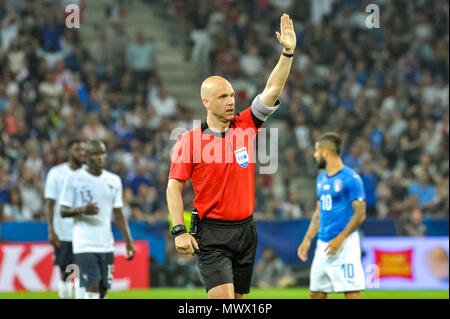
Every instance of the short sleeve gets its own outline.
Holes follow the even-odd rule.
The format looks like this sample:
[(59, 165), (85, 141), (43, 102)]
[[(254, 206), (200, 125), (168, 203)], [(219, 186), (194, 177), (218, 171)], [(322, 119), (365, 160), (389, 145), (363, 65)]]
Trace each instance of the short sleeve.
[(44, 198), (46, 199), (50, 199), (57, 200), (57, 194), (58, 194), (56, 178), (54, 169), (51, 169), (48, 174), (46, 179), (44, 193)]
[(260, 99), (261, 93), (254, 98), (254, 99), (251, 105), (252, 112), (256, 118), (263, 122), (274, 112), (278, 109), (281, 103), (279, 99), (276, 101), (274, 106), (268, 106), (262, 103)]
[(178, 139), (174, 147), (171, 160), (171, 164), (170, 168), (169, 179), (173, 179), (188, 180), (191, 178), (193, 166), (193, 157), (191, 144), (191, 136), (189, 133), (185, 133)]
[(70, 175), (65, 179), (64, 183), (64, 187), (63, 185), (60, 201), (60, 206), (74, 207), (75, 203), (75, 194), (76, 186), (75, 188), (76, 179), (74, 175)]
[(117, 178), (117, 190), (114, 199), (113, 207), (116, 208), (122, 208), (123, 206), (123, 187), (120, 178)]
[(365, 200), (365, 192), (364, 188), (363, 183), (360, 176), (358, 174), (354, 173), (350, 177), (348, 181), (348, 190), (349, 200), (352, 202), (356, 200)]

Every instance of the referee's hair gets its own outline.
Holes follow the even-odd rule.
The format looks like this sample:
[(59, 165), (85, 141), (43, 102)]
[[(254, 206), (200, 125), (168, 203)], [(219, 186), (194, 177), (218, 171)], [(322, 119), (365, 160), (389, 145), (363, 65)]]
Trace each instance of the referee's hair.
[(70, 150), (71, 148), (74, 144), (79, 144), (83, 142), (79, 139), (73, 139), (71, 140), (67, 143), (67, 150)]
[(317, 141), (322, 146), (328, 149), (338, 155), (341, 155), (342, 145), (342, 140), (338, 134), (333, 132), (327, 132), (320, 136)]

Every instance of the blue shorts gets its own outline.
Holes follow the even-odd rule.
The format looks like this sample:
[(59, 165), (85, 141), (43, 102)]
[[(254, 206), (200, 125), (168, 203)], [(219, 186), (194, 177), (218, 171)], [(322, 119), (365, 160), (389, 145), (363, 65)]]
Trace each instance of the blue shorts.
[(60, 241), (60, 245), (58, 247), (54, 247), (54, 265), (60, 266), (63, 271), (65, 271), (65, 268), (69, 265), (74, 263), (74, 257), (72, 249), (72, 242), (68, 241)]
[(113, 277), (114, 263), (114, 252), (108, 253), (84, 253), (74, 254), (76, 263), (79, 267), (80, 275), (80, 287), (88, 287), (99, 283), (99, 287), (105, 289), (110, 289)]

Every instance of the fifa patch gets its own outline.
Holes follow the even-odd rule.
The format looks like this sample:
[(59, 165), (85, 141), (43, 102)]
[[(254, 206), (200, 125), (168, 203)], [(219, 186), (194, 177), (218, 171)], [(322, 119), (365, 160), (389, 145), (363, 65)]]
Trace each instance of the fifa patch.
[(246, 168), (248, 164), (249, 160), (248, 154), (246, 149), (247, 148), (243, 147), (239, 149), (234, 151), (234, 152), (236, 159), (237, 162), (241, 167)]
[(341, 191), (343, 187), (342, 185), (342, 181), (340, 179), (336, 179), (333, 185), (333, 188), (335, 192), (339, 192)]

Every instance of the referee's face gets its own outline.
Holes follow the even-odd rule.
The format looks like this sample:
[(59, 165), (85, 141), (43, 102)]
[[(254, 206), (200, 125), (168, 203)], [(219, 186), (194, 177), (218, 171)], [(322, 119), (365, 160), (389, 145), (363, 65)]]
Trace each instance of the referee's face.
[(230, 83), (224, 80), (225, 81), (216, 82), (212, 88), (209, 97), (205, 99), (204, 103), (209, 113), (210, 112), (219, 120), (223, 122), (227, 122), (233, 120), (235, 113), (235, 93)]

